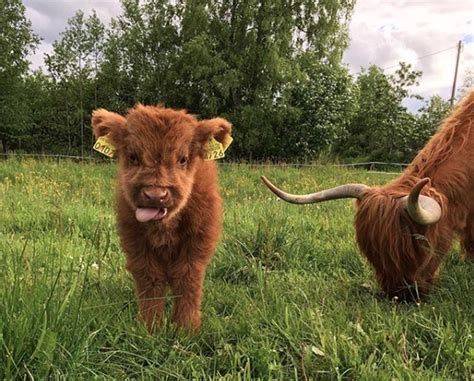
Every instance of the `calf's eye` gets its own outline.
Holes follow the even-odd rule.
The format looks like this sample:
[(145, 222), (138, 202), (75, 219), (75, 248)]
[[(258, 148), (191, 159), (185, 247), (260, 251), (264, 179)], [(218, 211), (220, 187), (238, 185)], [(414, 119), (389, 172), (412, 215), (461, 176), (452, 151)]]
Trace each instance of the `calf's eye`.
[(128, 155), (128, 161), (130, 165), (134, 165), (135, 166), (139, 164), (138, 156), (137, 155), (132, 153)]
[(188, 158), (186, 157), (181, 157), (178, 161), (179, 165), (184, 166), (187, 164), (188, 160)]

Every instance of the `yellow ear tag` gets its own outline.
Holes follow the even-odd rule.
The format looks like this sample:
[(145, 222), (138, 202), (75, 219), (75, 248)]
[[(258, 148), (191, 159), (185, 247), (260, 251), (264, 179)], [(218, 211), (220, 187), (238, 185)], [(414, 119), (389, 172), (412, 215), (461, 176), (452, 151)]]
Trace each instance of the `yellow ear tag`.
[(102, 136), (97, 139), (97, 140), (93, 147), (94, 149), (102, 154), (111, 158), (114, 156), (116, 149), (113, 145), (107, 138), (106, 136)]
[(223, 143), (221, 143), (213, 137), (209, 140), (205, 147), (206, 152), (205, 156), (205, 160), (216, 160), (225, 157), (225, 152), (230, 145), (232, 143), (233, 139), (230, 135), (226, 135)]
[(230, 135), (226, 135), (224, 139), (223, 144), (222, 142), (224, 152), (226, 151), (233, 141), (233, 139)]

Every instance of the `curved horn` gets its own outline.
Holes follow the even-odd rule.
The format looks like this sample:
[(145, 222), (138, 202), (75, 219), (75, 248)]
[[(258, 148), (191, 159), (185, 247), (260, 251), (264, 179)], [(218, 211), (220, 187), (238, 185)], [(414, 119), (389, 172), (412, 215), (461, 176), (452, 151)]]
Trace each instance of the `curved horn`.
[(424, 178), (416, 183), (416, 184), (410, 192), (409, 195), (403, 197), (402, 202), (411, 219), (415, 222), (421, 225), (429, 225), (438, 222), (441, 217), (442, 212), (439, 203), (430, 197), (422, 195), (420, 193), (424, 186), (430, 182), (430, 178)]
[(299, 204), (316, 203), (330, 200), (346, 198), (355, 198), (360, 199), (365, 191), (370, 188), (363, 184), (348, 184), (306, 195), (297, 195), (286, 193), (272, 184), (265, 176), (260, 176), (265, 185), (276, 195), (280, 198), (290, 203)]

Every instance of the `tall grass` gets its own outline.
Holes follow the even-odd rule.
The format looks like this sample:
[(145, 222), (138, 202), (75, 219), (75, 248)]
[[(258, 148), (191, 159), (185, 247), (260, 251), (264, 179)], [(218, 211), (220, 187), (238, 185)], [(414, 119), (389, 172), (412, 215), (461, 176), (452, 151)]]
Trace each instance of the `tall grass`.
[(440, 281), (427, 302), (410, 305), (395, 303), (381, 296), (371, 270), (357, 252), (352, 224), (353, 207), (350, 201), (342, 200), (319, 205), (295, 206), (277, 201), (260, 183), (259, 176), (264, 173), (278, 184), (302, 192), (347, 182), (384, 183), (394, 176), (325, 167), (300, 169), (240, 166), (222, 166), (220, 179), (225, 205), (225, 226), (223, 239), (207, 273), (203, 309), (204, 322), (201, 335), (190, 336), (176, 330), (168, 322), (159, 334), (150, 336), (136, 319), (137, 310), (131, 279), (125, 268), (115, 229), (113, 202), (115, 167), (111, 164), (84, 164), (14, 159), (0, 162), (0, 379), (35, 378), (187, 379), (191, 378), (262, 379), (474, 379), (474, 289), (473, 264), (460, 261), (457, 247), (448, 258)]

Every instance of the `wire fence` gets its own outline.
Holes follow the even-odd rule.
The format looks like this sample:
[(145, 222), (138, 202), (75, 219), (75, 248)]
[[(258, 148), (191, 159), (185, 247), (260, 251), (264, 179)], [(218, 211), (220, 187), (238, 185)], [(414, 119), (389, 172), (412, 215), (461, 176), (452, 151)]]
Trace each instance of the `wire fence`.
[[(399, 173), (380, 169), (391, 169), (396, 168), (400, 171), (409, 165), (406, 163), (386, 162), (374, 161), (347, 163), (325, 163), (303, 162), (288, 162), (256, 161), (229, 161), (221, 160), (219, 163), (224, 166), (234, 165), (238, 165), (256, 167), (279, 167), (283, 168), (287, 167), (292, 168), (306, 168), (328, 167), (355, 168), (365, 169), (374, 173)], [(0, 157), (4, 159), (9, 158), (30, 158), (50, 160), (65, 160), (93, 162), (106, 162), (110, 160), (105, 158), (92, 156), (80, 156), (60, 154), (26, 153), (0, 153)]]
[(82, 160), (92, 160), (99, 161), (102, 159), (96, 157), (88, 156), (75, 156), (71, 155), (53, 154), (38, 154), (18, 153), (0, 153), (0, 156), (4, 158), (27, 158), (50, 159), (59, 159)]

